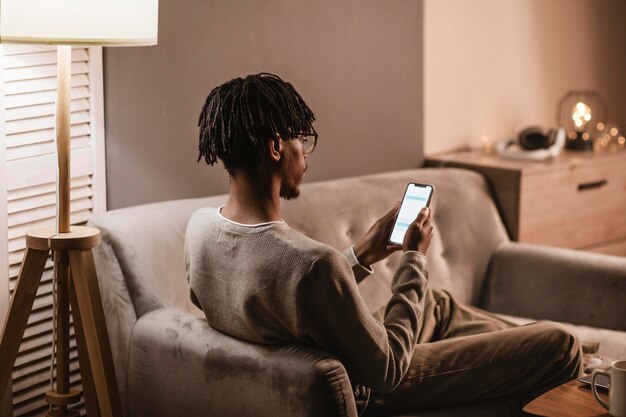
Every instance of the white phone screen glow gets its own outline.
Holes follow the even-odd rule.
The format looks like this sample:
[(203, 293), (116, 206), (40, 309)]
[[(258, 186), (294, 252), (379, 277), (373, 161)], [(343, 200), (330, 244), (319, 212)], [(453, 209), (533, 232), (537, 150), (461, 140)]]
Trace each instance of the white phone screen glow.
[(421, 187), (413, 184), (409, 184), (405, 194), (392, 232), (390, 241), (398, 244), (402, 244), (407, 230), (410, 224), (414, 221), (421, 209), (427, 205), (432, 189), (430, 186)]

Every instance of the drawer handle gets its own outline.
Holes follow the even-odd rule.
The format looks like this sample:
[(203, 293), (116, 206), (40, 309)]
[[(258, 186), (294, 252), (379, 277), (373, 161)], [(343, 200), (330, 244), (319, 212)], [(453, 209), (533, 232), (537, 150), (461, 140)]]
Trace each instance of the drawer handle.
[(599, 188), (604, 186), (608, 184), (608, 180), (602, 180), (598, 181), (595, 181), (586, 183), (582, 183), (578, 185), (578, 191), (582, 191), (592, 189)]

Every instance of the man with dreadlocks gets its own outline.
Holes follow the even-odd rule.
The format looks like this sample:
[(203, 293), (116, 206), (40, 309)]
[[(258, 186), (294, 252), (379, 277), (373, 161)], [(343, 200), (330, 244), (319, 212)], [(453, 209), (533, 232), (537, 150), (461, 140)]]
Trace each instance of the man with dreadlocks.
[[(402, 246), (388, 246), (387, 237), (399, 204), (373, 225), (362, 240), (344, 253), (295, 232), (281, 219), (280, 198), (296, 198), (307, 166), (306, 161), (317, 141), (313, 113), (292, 86), (275, 75), (262, 73), (232, 80), (210, 91), (200, 116), (200, 154), (211, 166), (221, 159), (231, 178), (229, 198), (220, 209), (200, 209), (191, 216), (185, 239), (185, 258), (192, 299), (204, 312), (211, 327), (233, 337), (261, 344), (297, 343), (316, 346), (340, 358), (356, 387), (357, 404), (369, 413), (398, 412), (484, 400), (500, 396), (517, 396), (522, 402), (574, 377), (578, 374), (580, 353), (576, 339), (560, 325), (547, 322), (517, 327), (479, 309), (457, 303), (447, 292), (428, 288), (427, 250), (432, 236), (432, 212), (424, 208), (409, 228)], [(392, 297), (376, 318), (369, 313), (356, 285), (371, 272), (370, 266), (397, 250), (403, 251), (391, 285)]]

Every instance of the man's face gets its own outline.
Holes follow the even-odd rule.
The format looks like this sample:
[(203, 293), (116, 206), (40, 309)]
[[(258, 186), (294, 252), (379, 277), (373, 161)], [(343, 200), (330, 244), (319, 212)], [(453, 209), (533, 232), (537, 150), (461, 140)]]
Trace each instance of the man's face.
[(303, 150), (302, 140), (298, 138), (290, 140), (278, 139), (281, 141), (283, 152), (283, 157), (280, 170), (281, 176), (281, 182), (280, 197), (287, 199), (292, 199), (298, 197), (300, 193), (300, 186), (302, 182), (305, 171), (307, 170), (306, 155)]

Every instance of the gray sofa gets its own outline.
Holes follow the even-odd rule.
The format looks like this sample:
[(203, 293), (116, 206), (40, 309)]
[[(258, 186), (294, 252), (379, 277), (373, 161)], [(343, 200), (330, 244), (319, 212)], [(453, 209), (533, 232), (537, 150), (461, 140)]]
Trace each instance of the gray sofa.
[[(256, 345), (229, 337), (210, 328), (200, 311), (190, 302), (183, 255), (183, 240), (188, 218), (198, 208), (223, 204), (225, 195), (205, 198), (170, 201), (111, 211), (93, 218), (89, 224), (102, 230), (103, 244), (94, 253), (123, 406), (127, 417), (187, 416), (357, 416), (351, 386), (341, 361), (312, 347), (294, 346), (271, 347)], [(434, 184), (437, 190), (434, 198), (435, 232), (429, 252), (430, 285), (447, 289), (461, 300), (507, 316), (520, 323), (541, 318), (569, 323), (583, 341), (600, 341), (600, 354), (626, 359), (626, 258), (510, 242), (483, 178), (473, 172), (455, 169), (415, 169), (303, 185), (300, 198), (283, 204), (283, 215), (290, 227), (341, 250), (352, 244), (399, 199), (408, 181)], [(360, 284), (361, 293), (372, 312), (385, 303), (390, 294), (389, 285), (399, 254), (374, 266), (375, 273)], [(423, 410), (405, 414), (413, 416), (515, 415), (512, 405), (503, 400), (439, 410)]]

